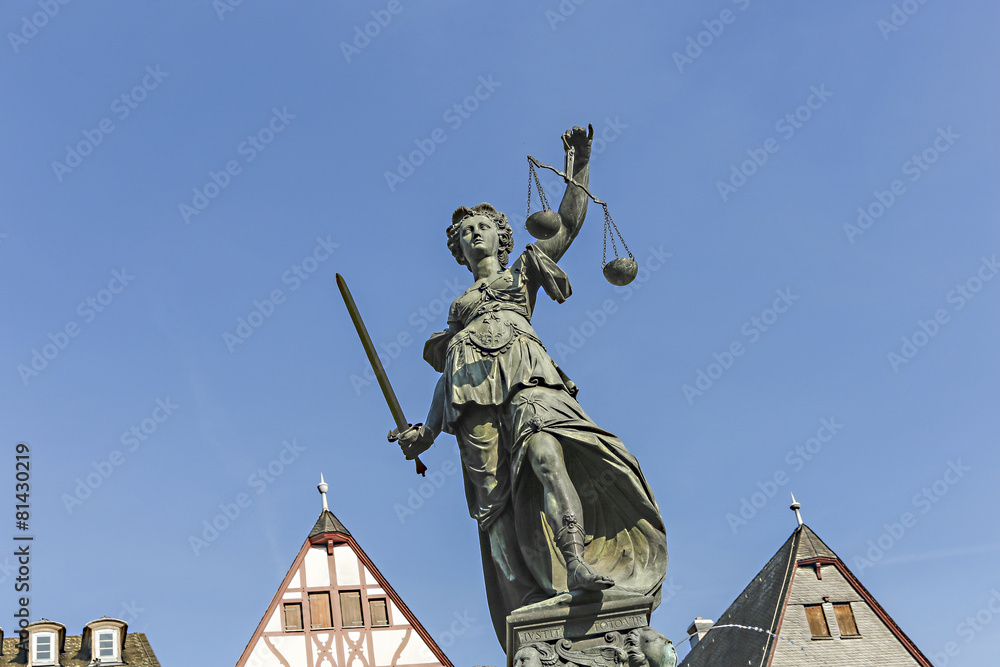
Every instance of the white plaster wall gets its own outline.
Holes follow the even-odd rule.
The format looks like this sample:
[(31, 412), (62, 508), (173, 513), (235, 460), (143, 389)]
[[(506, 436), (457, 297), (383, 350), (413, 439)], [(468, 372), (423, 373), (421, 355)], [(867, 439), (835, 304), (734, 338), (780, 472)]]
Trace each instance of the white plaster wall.
[(403, 664), (417, 664), (438, 663), (437, 659), (423, 640), (415, 631), (412, 631), (409, 641), (400, 656), (398, 663)]
[(294, 574), (290, 581), (288, 588), (302, 588), (300, 571), (299, 573), (298, 569)]
[(270, 637), (269, 639), (275, 647), (285, 658), (289, 665), (306, 665), (306, 642), (304, 634), (300, 633), (293, 635)]
[(305, 558), (305, 583), (307, 587), (327, 587), (331, 586), (327, 556), (325, 548), (310, 548), (307, 552)]
[[(303, 635), (291, 637), (268, 637), (275, 649), (289, 665), (305, 665), (305, 645)], [(282, 663), (265, 643), (263, 636), (258, 641), (247, 661), (246, 667), (283, 667)]]
[[(374, 664), (378, 666), (385, 665), (390, 665), (393, 657), (400, 643), (405, 636), (406, 631), (401, 629), (392, 629), (373, 632), (373, 644)], [(415, 634), (411, 629), (411, 635)]]
[(282, 609), (280, 605), (272, 614), (265, 625), (264, 632), (277, 632), (283, 630), (282, 617)]
[(360, 585), (360, 581), (359, 566), (360, 564), (356, 555), (348, 545), (342, 545), (334, 548), (334, 555), (336, 571), (338, 580), (337, 585), (342, 586)]

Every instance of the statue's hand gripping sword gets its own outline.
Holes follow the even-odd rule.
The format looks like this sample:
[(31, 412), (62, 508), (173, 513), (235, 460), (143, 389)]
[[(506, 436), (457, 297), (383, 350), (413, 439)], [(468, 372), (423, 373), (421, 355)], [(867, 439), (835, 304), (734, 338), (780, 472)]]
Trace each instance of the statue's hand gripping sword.
[[(406, 419), (362, 319), (352, 296), (343, 277), (338, 273), (336, 277), (337, 284), (343, 297), (344, 301), (385, 399), (397, 428), (389, 433), (388, 438), (390, 442), (395, 442), (402, 433), (415, 426), (408, 423)], [(417, 456), (415, 460), (417, 473), (424, 477), (427, 469)]]

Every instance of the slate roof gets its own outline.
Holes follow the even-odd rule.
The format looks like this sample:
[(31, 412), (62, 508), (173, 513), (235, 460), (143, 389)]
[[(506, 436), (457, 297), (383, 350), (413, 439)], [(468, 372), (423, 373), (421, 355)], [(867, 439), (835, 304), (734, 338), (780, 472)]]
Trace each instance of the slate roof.
[[(688, 654), (679, 667), (718, 667), (732, 665), (744, 665), (755, 667), (765, 664), (780, 617), (780, 611), (787, 595), (795, 561), (814, 557), (817, 550), (824, 549), (832, 553), (806, 526), (800, 526), (790, 537), (718, 620), (715, 625)], [(731, 624), (760, 628), (767, 631), (719, 627)], [(807, 555), (796, 557), (804, 543)]]
[[(753, 580), (683, 660), (678, 667), (728, 667), (733, 666), (762, 667), (767, 664), (773, 652), (781, 616), (787, 601), (793, 575), (798, 563), (809, 562), (833, 562), (854, 588), (885, 622), (889, 629), (919, 663), (926, 666), (931, 664), (830, 548), (808, 526), (800, 525)], [(732, 624), (746, 626), (750, 629), (719, 626)]]
[[(129, 632), (125, 636), (123, 655), (124, 664), (130, 667), (161, 667), (144, 633)], [(65, 640), (64, 650), (60, 655), (59, 664), (63, 667), (85, 667), (90, 664), (91, 657), (88, 652), (82, 651), (82, 635), (66, 635)], [(26, 663), (26, 651), (18, 649), (18, 636), (4, 638), (0, 658), (0, 667), (23, 667)]]
[(323, 510), (312, 530), (309, 534), (308, 539), (324, 533), (340, 533), (349, 536), (351, 535), (344, 525), (328, 510)]

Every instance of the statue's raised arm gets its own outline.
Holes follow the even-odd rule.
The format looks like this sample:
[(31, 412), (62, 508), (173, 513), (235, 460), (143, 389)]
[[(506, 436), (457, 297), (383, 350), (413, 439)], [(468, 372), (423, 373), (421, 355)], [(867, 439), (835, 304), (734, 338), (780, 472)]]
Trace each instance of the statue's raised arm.
[[(542, 251), (549, 257), (557, 261), (566, 251), (581, 229), (586, 215), (589, 198), (582, 188), (567, 183), (567, 188), (559, 207), (559, 214), (562, 220), (562, 226), (552, 238), (534, 241), (535, 247)], [(571, 147), (574, 151), (574, 160), (571, 177), (577, 183), (585, 188), (589, 187), (589, 167), (593, 130), (576, 126), (562, 135), (564, 149), (568, 151)]]

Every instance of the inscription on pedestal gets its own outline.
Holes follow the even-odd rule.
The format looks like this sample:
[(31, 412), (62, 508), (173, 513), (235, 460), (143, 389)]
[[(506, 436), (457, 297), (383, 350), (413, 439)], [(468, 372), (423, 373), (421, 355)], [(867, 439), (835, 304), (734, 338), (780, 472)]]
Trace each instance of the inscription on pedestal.
[[(624, 658), (624, 645), (619, 646), (629, 632), (647, 627), (652, 606), (652, 599), (648, 597), (613, 597), (609, 595), (597, 602), (583, 605), (560, 604), (516, 612), (507, 618), (507, 639), (508, 667), (512, 667), (514, 654), (523, 646), (531, 645), (534, 650), (539, 650), (540, 643), (548, 645), (552, 651), (589, 652), (593, 651), (604, 652), (611, 650), (605, 657), (613, 655)], [(614, 660), (609, 663), (592, 661), (590, 657), (583, 659), (584, 654), (580, 653), (579, 660), (568, 660), (576, 665), (587, 665), (591, 667), (615, 667)]]
[(518, 643), (522, 644), (539, 641), (549, 641), (564, 638), (564, 631), (562, 626), (548, 628), (526, 630), (518, 632)]

